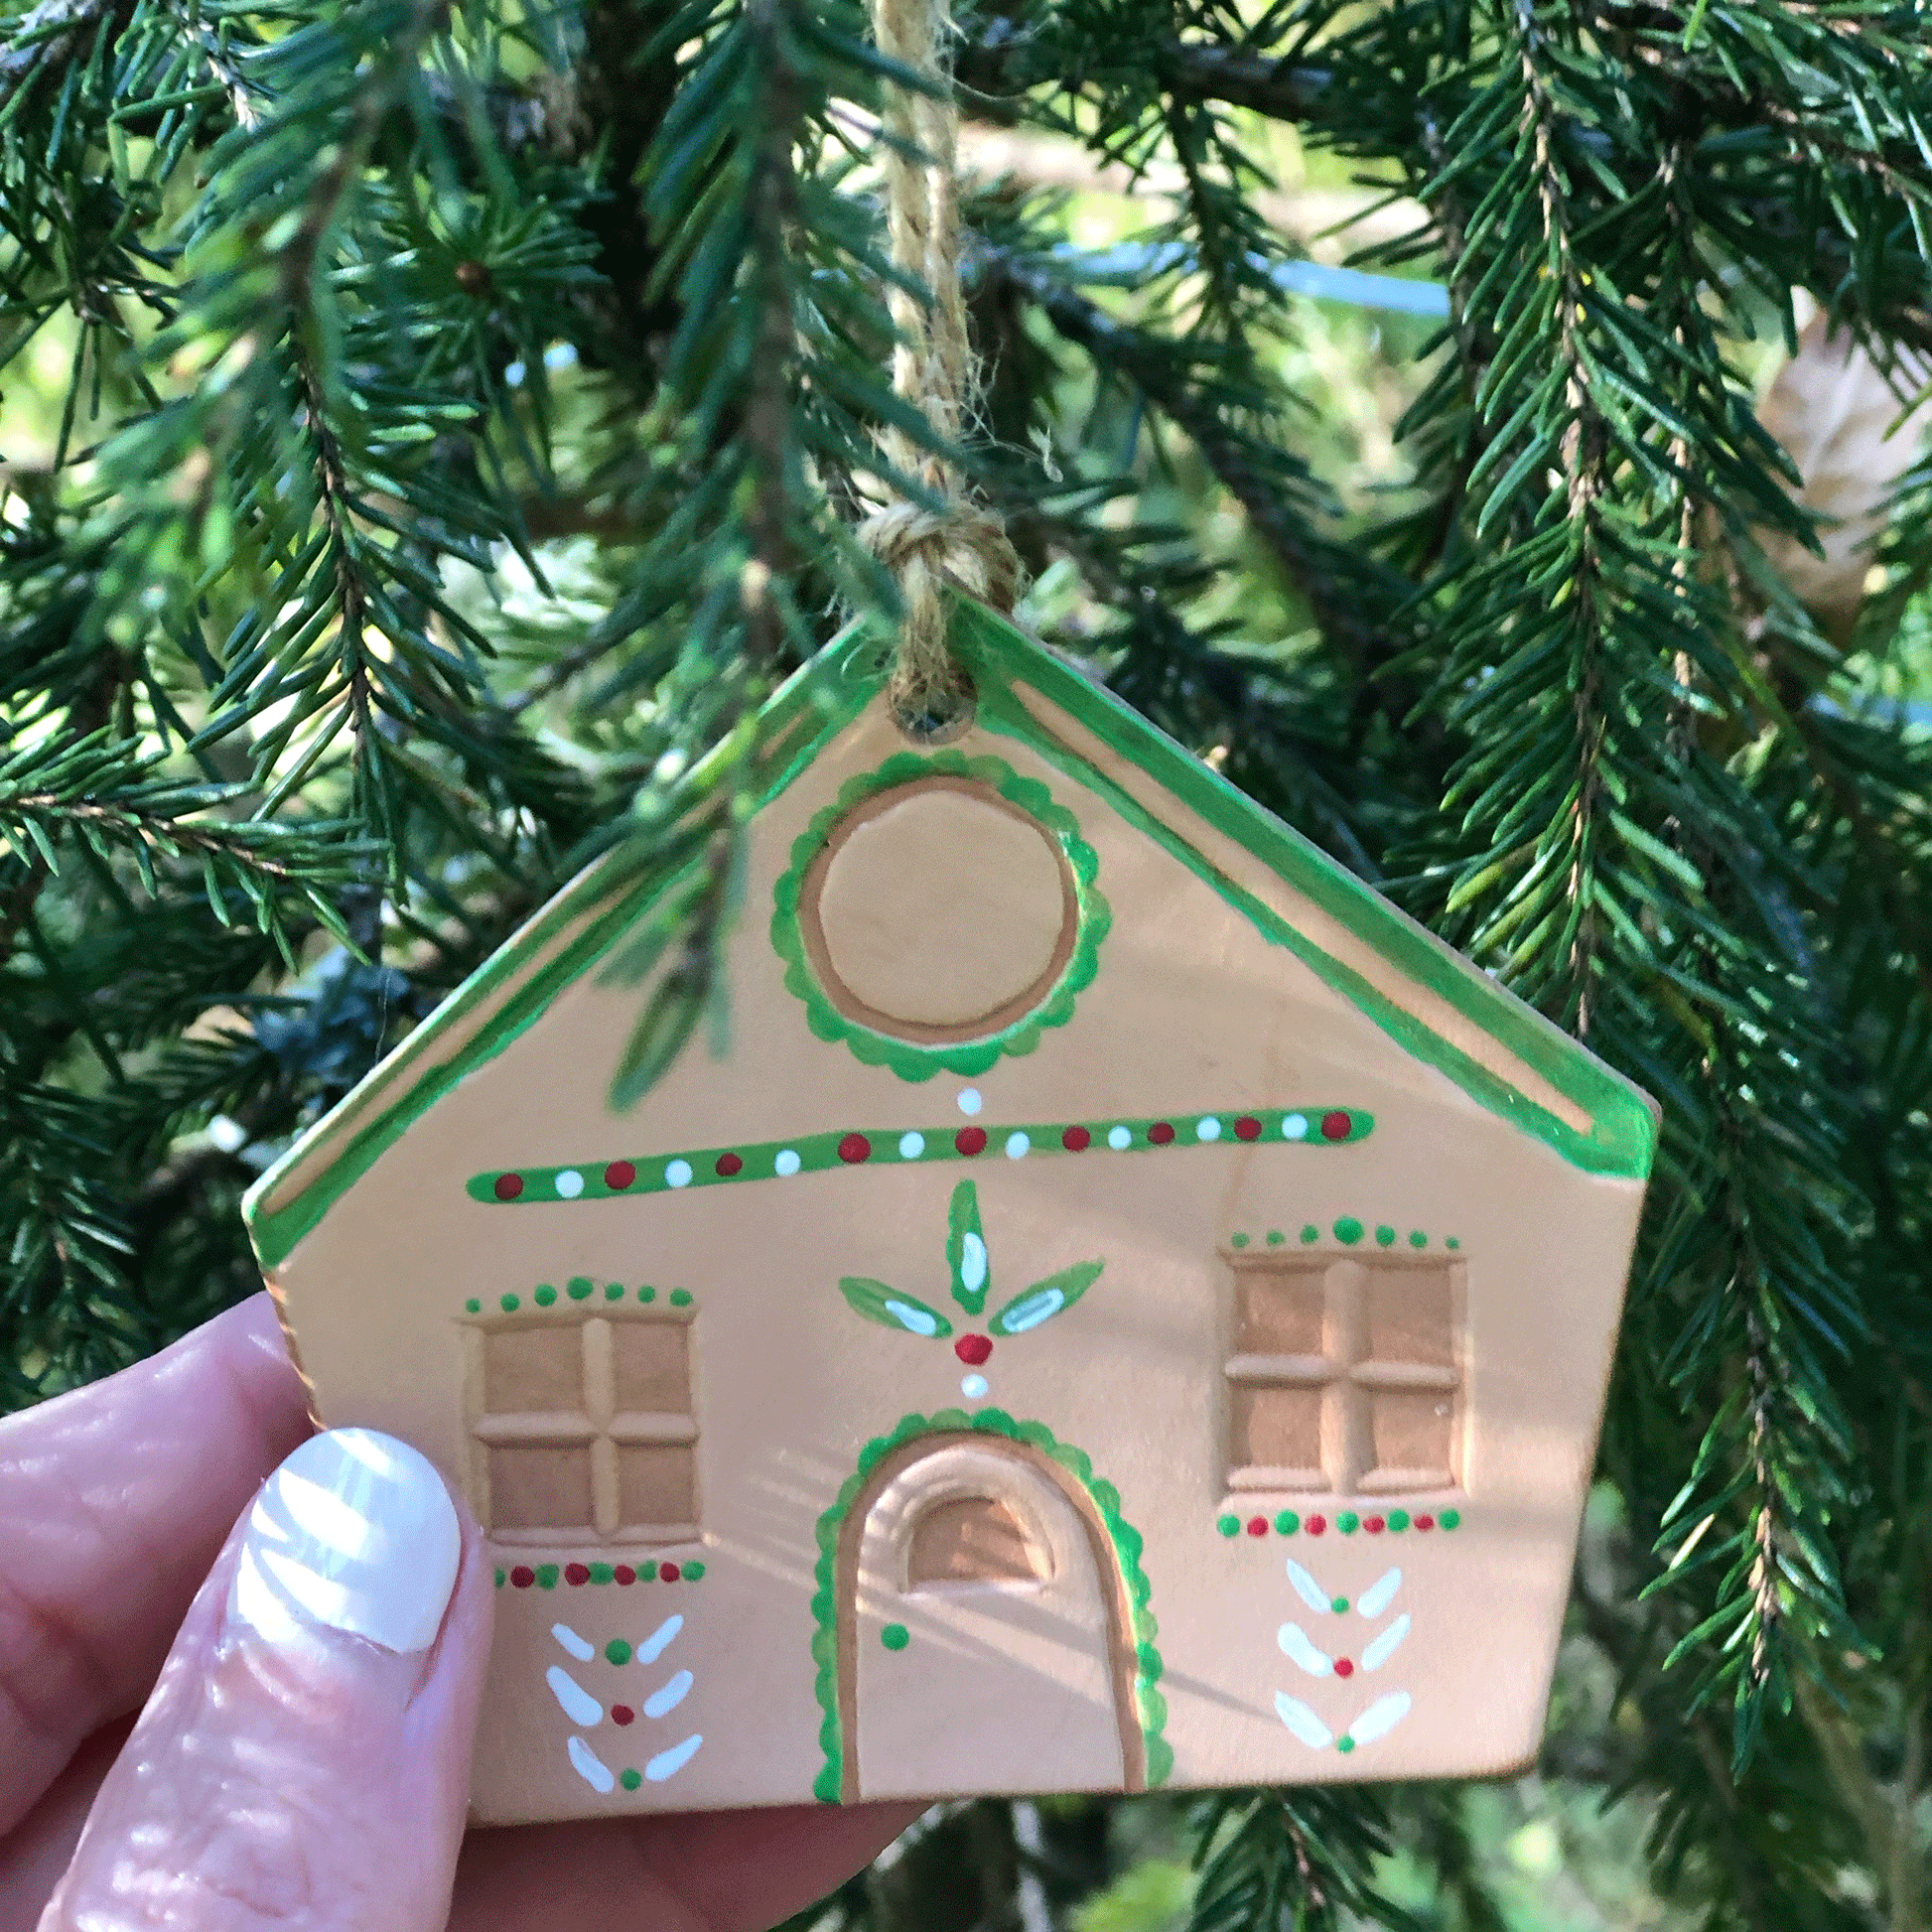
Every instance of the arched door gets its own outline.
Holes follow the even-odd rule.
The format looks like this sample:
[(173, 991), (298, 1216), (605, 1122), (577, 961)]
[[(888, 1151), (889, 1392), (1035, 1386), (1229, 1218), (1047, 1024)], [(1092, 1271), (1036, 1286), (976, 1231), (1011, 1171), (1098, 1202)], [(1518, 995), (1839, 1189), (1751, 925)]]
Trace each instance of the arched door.
[(843, 1525), (839, 1567), (846, 1798), (1139, 1787), (1144, 1783), (1144, 1748), (1134, 1712), (1132, 1658), (1119, 1566), (1089, 1497), (1064, 1470), (1027, 1446), (975, 1435), (919, 1439), (882, 1462)]

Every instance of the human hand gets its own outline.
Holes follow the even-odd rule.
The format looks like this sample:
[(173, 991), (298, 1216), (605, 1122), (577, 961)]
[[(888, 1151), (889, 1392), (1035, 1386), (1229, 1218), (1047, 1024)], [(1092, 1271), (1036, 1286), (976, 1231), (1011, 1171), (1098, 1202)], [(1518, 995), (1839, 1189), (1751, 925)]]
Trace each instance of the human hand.
[[(0, 1423), (0, 1932), (179, 1926), (213, 1932), (352, 1927), (358, 1932), (480, 1931), (610, 1932), (635, 1921), (657, 1932), (759, 1932), (857, 1870), (916, 1814), (916, 1807), (802, 1808), (464, 1832), (470, 1745), (488, 1648), (493, 1591), (475, 1521), (413, 1450), (363, 1431), (314, 1438), (266, 1296), (220, 1316), (148, 1363)], [(339, 1498), (377, 1523), (364, 1565), (332, 1565), (327, 1579), (288, 1565), (304, 1525), (335, 1515), (341, 1544), (363, 1534)], [(261, 1479), (294, 1454), (246, 1511)]]

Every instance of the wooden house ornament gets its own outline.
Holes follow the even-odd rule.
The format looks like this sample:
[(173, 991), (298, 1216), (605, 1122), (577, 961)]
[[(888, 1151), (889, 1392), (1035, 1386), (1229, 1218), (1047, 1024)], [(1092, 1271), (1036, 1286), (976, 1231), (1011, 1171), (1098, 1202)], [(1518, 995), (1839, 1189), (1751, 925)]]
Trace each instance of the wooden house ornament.
[(872, 647), (848, 634), (787, 683), (761, 713), (743, 903), (728, 936), (729, 1050), (696, 1037), (634, 1108), (609, 1099), (646, 990), (611, 971), (614, 952), (678, 879), (596, 866), (550, 903), (254, 1188), (248, 1223), (321, 1420), (388, 1430), (421, 1448), (467, 1494), (487, 1534), (498, 1607), (472, 1806), (483, 1822), (821, 1800), (1478, 1775), (1519, 1767), (1536, 1751), (1655, 1120), (1647, 1098), (1117, 702), (987, 610), (961, 602), (953, 639), (978, 691), (972, 725), (949, 744), (917, 745), (895, 725)]

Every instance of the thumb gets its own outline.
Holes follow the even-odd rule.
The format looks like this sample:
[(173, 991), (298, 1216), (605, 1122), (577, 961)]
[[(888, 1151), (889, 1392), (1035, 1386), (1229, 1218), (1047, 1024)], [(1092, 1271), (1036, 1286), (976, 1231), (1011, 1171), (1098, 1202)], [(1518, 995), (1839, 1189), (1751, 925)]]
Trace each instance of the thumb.
[(427, 1459), (395, 1439), (353, 1428), (317, 1436), (296, 1449), (262, 1487), (191, 1609), (143, 1715), (99, 1792), (72, 1862), (42, 1920), (42, 1932), (190, 1924), (200, 1932), (297, 1932), (353, 1925), (360, 1932), (435, 1932), (444, 1925), (465, 1818), (472, 1737), (490, 1634), (491, 1596), (476, 1531)]

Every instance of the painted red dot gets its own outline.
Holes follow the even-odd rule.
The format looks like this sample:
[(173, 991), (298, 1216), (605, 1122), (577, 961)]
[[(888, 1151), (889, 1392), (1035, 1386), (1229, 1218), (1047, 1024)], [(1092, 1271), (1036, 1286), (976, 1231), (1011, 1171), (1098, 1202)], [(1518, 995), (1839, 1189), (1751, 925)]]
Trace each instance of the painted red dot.
[(1311, 1536), (1318, 1536), (1324, 1533), (1327, 1526), (1325, 1518), (1317, 1514), (1310, 1516), (1306, 1519), (1303, 1526), (1306, 1533)]
[(719, 1156), (715, 1164), (715, 1171), (718, 1174), (729, 1177), (738, 1174), (743, 1169), (743, 1159), (734, 1152), (727, 1152)]
[(575, 1587), (589, 1583), (590, 1575), (588, 1567), (580, 1563), (572, 1563), (565, 1567), (564, 1575), (566, 1583)]
[(673, 1562), (664, 1562), (658, 1566), (658, 1575), (661, 1580), (668, 1583), (679, 1581), (679, 1566)]
[(533, 1569), (528, 1566), (516, 1566), (510, 1571), (509, 1580), (513, 1587), (520, 1589), (532, 1587), (535, 1581)]
[(1237, 1138), (1245, 1143), (1258, 1139), (1262, 1131), (1262, 1124), (1256, 1117), (1243, 1115), (1234, 1122), (1234, 1132)]
[(515, 1199), (523, 1192), (524, 1183), (520, 1173), (504, 1173), (498, 1175), (493, 1183), (493, 1191), (497, 1199), (505, 1201)]
[(839, 1159), (846, 1164), (859, 1164), (868, 1160), (872, 1151), (871, 1143), (865, 1135), (855, 1132), (842, 1137), (837, 1149)]
[(627, 1161), (620, 1160), (607, 1165), (604, 1175), (605, 1183), (608, 1188), (619, 1191), (626, 1189), (635, 1181), (635, 1166)]
[(1320, 1131), (1324, 1139), (1331, 1141), (1342, 1141), (1349, 1137), (1352, 1127), (1351, 1116), (1344, 1111), (1336, 1110), (1323, 1115), (1320, 1124)]
[(1247, 1532), (1250, 1536), (1257, 1537), (1265, 1536), (1268, 1529), (1267, 1517), (1258, 1515), (1248, 1520), (1246, 1527)]
[(635, 1713), (630, 1707), (623, 1705), (613, 1705), (610, 1715), (614, 1724), (621, 1726), (628, 1725), (634, 1721)]
[(957, 1152), (965, 1156), (976, 1156), (984, 1150), (987, 1144), (987, 1135), (983, 1129), (975, 1126), (960, 1129), (955, 1136), (955, 1147)]
[(1381, 1515), (1373, 1515), (1364, 1520), (1363, 1527), (1369, 1534), (1381, 1534), (1386, 1528), (1386, 1521)]
[(977, 1367), (987, 1361), (993, 1351), (993, 1343), (990, 1337), (976, 1333), (962, 1334), (955, 1342), (954, 1351), (959, 1360), (971, 1366)]
[(1160, 1121), (1152, 1125), (1148, 1132), (1149, 1141), (1156, 1145), (1167, 1145), (1174, 1139), (1174, 1130), (1171, 1123)]
[(1352, 1676), (1355, 1667), (1352, 1661), (1346, 1658), (1336, 1659), (1333, 1666), (1334, 1675), (1338, 1678), (1345, 1679)]
[(1078, 1152), (1086, 1150), (1091, 1145), (1091, 1133), (1083, 1126), (1071, 1126), (1062, 1131), (1061, 1140), (1062, 1147), (1070, 1152)]
[(618, 1585), (626, 1587), (634, 1584), (636, 1580), (636, 1572), (630, 1565), (617, 1565), (613, 1574)]
[(1418, 1515), (1414, 1518), (1414, 1526), (1418, 1531), (1425, 1532), (1431, 1531), (1437, 1526), (1434, 1516), (1426, 1513)]

